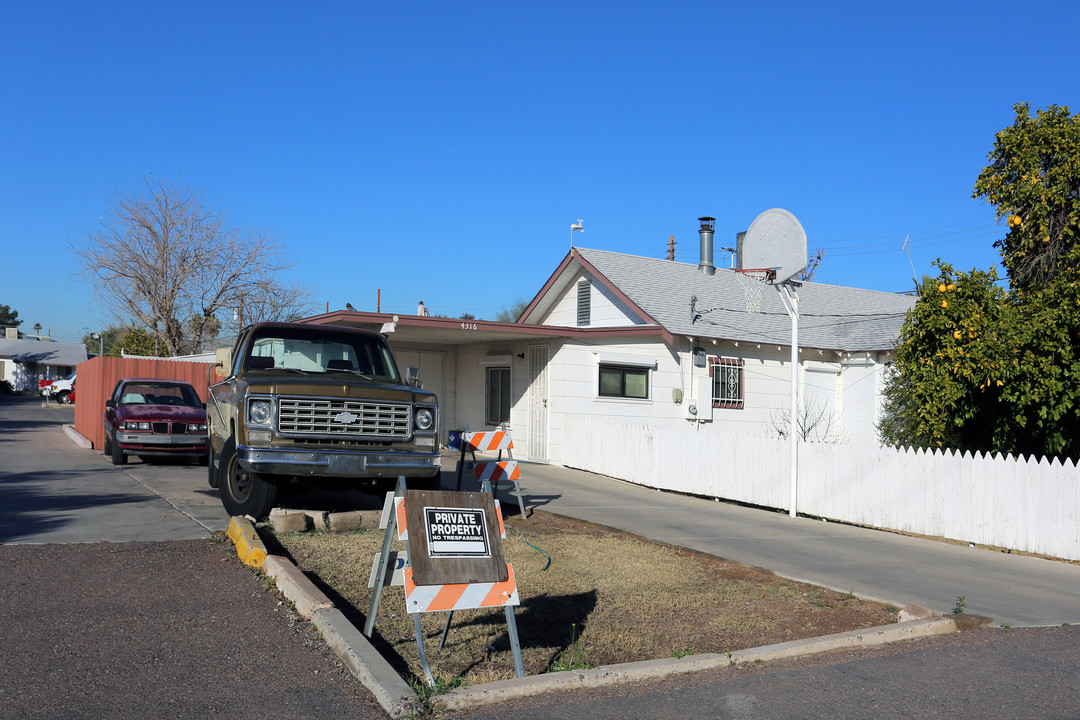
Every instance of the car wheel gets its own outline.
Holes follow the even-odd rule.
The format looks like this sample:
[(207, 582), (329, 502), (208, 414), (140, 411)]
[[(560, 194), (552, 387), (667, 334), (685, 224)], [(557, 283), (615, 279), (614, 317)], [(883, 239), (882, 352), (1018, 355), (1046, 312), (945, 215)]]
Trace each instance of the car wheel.
[(113, 465), (123, 465), (127, 463), (127, 457), (123, 450), (116, 441), (114, 436), (111, 443), (111, 459)]
[(220, 466), (218, 491), (224, 507), (229, 516), (250, 515), (258, 520), (265, 517), (276, 502), (279, 490), (277, 486), (267, 481), (258, 473), (246, 471), (239, 464), (235, 449), (235, 442), (231, 439), (223, 449), (219, 462)]
[(106, 430), (104, 441), (103, 453), (106, 455), (111, 455), (112, 451), (112, 445), (109, 434)]
[(69, 391), (62, 391), (58, 394), (57, 401), (60, 404), (71, 404)]

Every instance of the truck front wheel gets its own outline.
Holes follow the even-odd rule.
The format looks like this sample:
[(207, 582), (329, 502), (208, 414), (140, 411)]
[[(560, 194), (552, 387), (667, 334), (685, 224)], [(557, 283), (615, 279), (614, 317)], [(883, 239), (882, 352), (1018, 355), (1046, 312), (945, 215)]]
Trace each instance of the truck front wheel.
[(262, 478), (259, 474), (245, 470), (240, 466), (236, 453), (234, 440), (230, 439), (224, 447), (219, 460), (218, 490), (225, 510), (230, 516), (249, 515), (257, 519), (263, 519), (268, 513), (278, 498), (278, 487)]

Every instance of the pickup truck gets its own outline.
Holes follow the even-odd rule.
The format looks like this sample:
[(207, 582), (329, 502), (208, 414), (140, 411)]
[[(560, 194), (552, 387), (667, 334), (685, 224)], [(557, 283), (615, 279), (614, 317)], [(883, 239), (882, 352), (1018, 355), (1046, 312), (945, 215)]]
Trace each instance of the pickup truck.
[(220, 380), (209, 387), (207, 420), (210, 443), (208, 469), (210, 486), (216, 488), (228, 514), (265, 517), (283, 491), (310, 489), (312, 485), (343, 489), (366, 486), (380, 479), (418, 478), (410, 487), (437, 487), (442, 464), (438, 443), (438, 403), (435, 394), (423, 390), (414, 367), (401, 375), (383, 335), (369, 330), (299, 323), (262, 323), (243, 328), (232, 349), (218, 349), (215, 368)]
[(74, 402), (74, 390), (76, 378), (76, 373), (74, 372), (66, 378), (60, 379), (47, 384), (41, 388), (42, 395), (48, 398), (54, 399), (61, 404), (70, 404)]

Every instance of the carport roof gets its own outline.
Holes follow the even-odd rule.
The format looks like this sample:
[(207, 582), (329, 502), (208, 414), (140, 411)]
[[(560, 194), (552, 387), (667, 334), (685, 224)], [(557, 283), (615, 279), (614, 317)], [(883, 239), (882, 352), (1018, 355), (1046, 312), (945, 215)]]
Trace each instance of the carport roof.
[(340, 310), (306, 318), (302, 322), (369, 329), (386, 333), (396, 342), (412, 342), (444, 346), (531, 340), (535, 341), (552, 338), (569, 338), (585, 340), (607, 337), (648, 336), (659, 336), (671, 343), (671, 334), (658, 325), (643, 325), (620, 327), (583, 328), (452, 318), (364, 312), (351, 310)]

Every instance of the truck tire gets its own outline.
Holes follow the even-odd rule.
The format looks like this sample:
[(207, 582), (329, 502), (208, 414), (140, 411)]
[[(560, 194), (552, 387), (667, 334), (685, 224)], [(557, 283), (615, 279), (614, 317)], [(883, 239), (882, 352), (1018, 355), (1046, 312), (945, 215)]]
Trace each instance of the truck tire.
[(123, 465), (127, 463), (127, 456), (119, 445), (113, 436), (111, 443), (111, 460), (113, 465)]
[(57, 398), (57, 402), (63, 405), (67, 404), (71, 404), (70, 397), (70, 391), (64, 390), (58, 394)]
[(239, 464), (235, 449), (235, 441), (231, 438), (223, 449), (219, 462), (218, 490), (225, 510), (230, 516), (249, 515), (259, 520), (265, 517), (276, 502), (278, 495), (278, 487), (264, 479), (257, 473), (245, 471)]
[(105, 434), (103, 452), (107, 456), (111, 456), (112, 446), (109, 433), (106, 430)]

